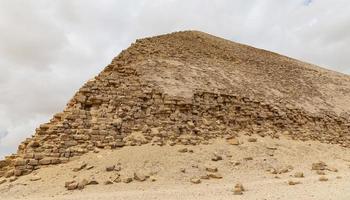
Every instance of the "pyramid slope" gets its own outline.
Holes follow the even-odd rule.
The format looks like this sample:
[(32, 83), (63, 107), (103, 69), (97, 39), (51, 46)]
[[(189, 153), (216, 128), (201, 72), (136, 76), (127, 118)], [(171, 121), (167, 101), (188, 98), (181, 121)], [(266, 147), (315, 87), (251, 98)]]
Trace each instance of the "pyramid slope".
[(19, 146), (17, 154), (0, 161), (0, 176), (10, 177), (27, 174), (44, 166), (68, 162), (71, 158), (99, 148), (118, 148), (127, 145), (138, 145), (149, 143), (160, 145), (193, 144), (207, 143), (209, 139), (219, 137), (233, 137), (240, 134), (278, 137), (282, 135), (301, 140), (315, 140), (349, 147), (350, 126), (349, 119), (350, 80), (349, 76), (327, 70), (270, 52), (239, 44), (196, 31), (185, 31), (139, 40), (119, 55), (97, 76), (85, 84), (68, 103), (64, 111), (55, 115), (49, 122), (40, 126), (32, 138), (28, 138)]

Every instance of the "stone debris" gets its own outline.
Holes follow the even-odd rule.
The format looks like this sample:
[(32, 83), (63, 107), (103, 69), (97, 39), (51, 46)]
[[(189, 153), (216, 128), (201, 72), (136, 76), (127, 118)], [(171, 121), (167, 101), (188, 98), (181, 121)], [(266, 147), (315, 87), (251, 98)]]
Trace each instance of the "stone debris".
[(80, 163), (79, 166), (74, 168), (73, 171), (76, 172), (77, 172), (85, 168), (87, 165), (86, 163)]
[(94, 168), (95, 167), (91, 165), (87, 165), (86, 168), (86, 170), (90, 170)]
[(6, 182), (7, 182), (7, 180), (3, 178), (0, 178), (0, 185)]
[(245, 161), (249, 161), (253, 160), (253, 157), (244, 157), (243, 160)]
[(88, 185), (96, 185), (100, 183), (96, 180), (94, 179), (96, 178), (93, 178), (89, 180), (87, 184)]
[(19, 178), (15, 177), (10, 177), (9, 180), (9, 182), (13, 182), (17, 180)]
[(180, 168), (180, 172), (185, 173), (186, 173), (186, 169), (184, 168)]
[(313, 163), (312, 166), (312, 170), (326, 170), (327, 165), (325, 165), (327, 164), (321, 161), (320, 161), (316, 163)]
[(230, 138), (232, 139), (228, 139), (227, 142), (231, 145), (239, 145), (240, 143), (238, 139), (236, 138)]
[(302, 172), (296, 172), (294, 175), (295, 178), (304, 178), (304, 173)]
[(129, 177), (125, 177), (127, 178), (122, 179), (122, 182), (127, 183), (129, 183), (133, 181), (133, 178)]
[(78, 182), (78, 184), (77, 188), (80, 190), (84, 189), (85, 186), (89, 184), (89, 181), (85, 179), (82, 179), (82, 180)]
[(105, 168), (107, 172), (109, 172), (114, 171), (115, 167), (115, 165), (108, 165), (110, 166), (106, 166), (106, 168)]
[(318, 175), (326, 175), (326, 173), (322, 170), (317, 170), (316, 173)]
[(319, 181), (323, 182), (328, 181), (328, 178), (324, 176), (320, 176), (322, 177), (319, 177)]
[(223, 159), (222, 156), (221, 156), (216, 153), (214, 153), (211, 159), (213, 161), (219, 161)]
[(218, 168), (216, 167), (208, 166), (204, 169), (206, 169), (206, 171), (211, 172), (213, 173), (218, 172)]
[(288, 183), (288, 185), (293, 185), (302, 184), (300, 183), (302, 182), (298, 181), (289, 180)]
[(188, 149), (186, 148), (182, 148), (178, 150), (178, 152), (183, 153), (189, 152), (188, 151)]
[(41, 180), (41, 177), (40, 177), (36, 175), (35, 175), (31, 177), (30, 180), (31, 181), (36, 181)]
[(142, 172), (140, 171), (136, 172), (134, 174), (134, 180), (142, 182), (146, 180), (146, 179), (150, 177), (146, 175)]
[(78, 185), (79, 183), (75, 181), (70, 181), (65, 183), (65, 188), (66, 186), (67, 190), (74, 190), (78, 188)]
[(109, 185), (113, 184), (113, 181), (111, 180), (106, 180), (105, 182), (104, 180), (104, 185)]
[(217, 179), (221, 179), (224, 177), (219, 173), (209, 173), (208, 176), (210, 178)]
[(200, 184), (201, 183), (201, 179), (197, 178), (191, 178), (190, 181), (191, 183), (196, 184)]
[(200, 179), (209, 180), (210, 178), (208, 174), (204, 174), (206, 175), (202, 175), (201, 174)]
[(234, 187), (233, 191), (234, 195), (242, 195), (245, 190), (245, 189), (241, 183), (237, 183)]
[(257, 138), (248, 138), (248, 142), (257, 142)]

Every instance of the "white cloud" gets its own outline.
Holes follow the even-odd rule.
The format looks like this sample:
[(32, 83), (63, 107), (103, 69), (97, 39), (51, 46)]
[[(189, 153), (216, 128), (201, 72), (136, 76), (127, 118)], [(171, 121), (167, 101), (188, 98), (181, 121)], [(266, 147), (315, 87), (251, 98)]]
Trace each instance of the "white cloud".
[(240, 42), (267, 49), (350, 74), (350, 50), (348, 46), (350, 42), (350, 4), (345, 0), (330, 1), (324, 0), (264, 0), (185, 0), (154, 0), (150, 1), (142, 0), (129, 1), (125, 0), (116, 1), (108, 0), (97, 1), (89, 0), (65, 0), (55, 1), (33, 0), (0, 1), (0, 156), (14, 151), (21, 140), (31, 135), (39, 124), (48, 120), (55, 113), (62, 110), (67, 101), (82, 84), (101, 70), (123, 49), (137, 38), (186, 29), (197, 29)]

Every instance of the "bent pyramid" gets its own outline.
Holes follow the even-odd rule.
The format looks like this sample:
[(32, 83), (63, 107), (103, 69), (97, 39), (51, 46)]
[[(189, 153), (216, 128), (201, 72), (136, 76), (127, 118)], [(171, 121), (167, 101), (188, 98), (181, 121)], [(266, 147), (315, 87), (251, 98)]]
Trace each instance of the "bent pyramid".
[(345, 147), (350, 147), (350, 76), (323, 69), (316, 66), (263, 50), (236, 43), (197, 31), (184, 31), (138, 40), (114, 59), (99, 75), (85, 84), (68, 103), (64, 111), (53, 116), (50, 122), (41, 125), (33, 136), (20, 144), (17, 153), (0, 162), (0, 177), (21, 176), (46, 165), (56, 164), (69, 161), (71, 157), (78, 156), (98, 148), (117, 148), (127, 145), (139, 145), (151, 142), (158, 145), (193, 144), (205, 143), (211, 138), (232, 136), (243, 134), (277, 137), (281, 135), (300, 140), (318, 140), (322, 142), (338, 144)]

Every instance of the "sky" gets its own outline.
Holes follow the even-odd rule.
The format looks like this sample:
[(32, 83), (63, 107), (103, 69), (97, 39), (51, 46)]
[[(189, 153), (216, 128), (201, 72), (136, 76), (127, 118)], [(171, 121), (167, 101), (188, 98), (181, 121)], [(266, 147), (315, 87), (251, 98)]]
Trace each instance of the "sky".
[(183, 30), (199, 30), (231, 40), (276, 52), (346, 74), (350, 74), (350, 5), (348, 0), (186, 0), (54, 0), (0, 0), (0, 158), (16, 151), (18, 144), (26, 138), (34, 134), (34, 130), (42, 123), (49, 121), (53, 114), (62, 111), (69, 100), (84, 82), (96, 75), (123, 49), (139, 38)]

